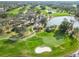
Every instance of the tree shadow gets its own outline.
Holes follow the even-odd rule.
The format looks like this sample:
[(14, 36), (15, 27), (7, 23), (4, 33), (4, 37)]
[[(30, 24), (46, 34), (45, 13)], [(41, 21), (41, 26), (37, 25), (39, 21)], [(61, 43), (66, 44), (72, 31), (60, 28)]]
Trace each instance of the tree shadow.
[(64, 33), (60, 31), (56, 31), (54, 35), (54, 36), (57, 40), (62, 39), (63, 39), (64, 36), (65, 38), (65, 34)]
[(17, 42), (15, 41), (13, 41), (8, 39), (3, 42), (6, 44), (13, 44)]

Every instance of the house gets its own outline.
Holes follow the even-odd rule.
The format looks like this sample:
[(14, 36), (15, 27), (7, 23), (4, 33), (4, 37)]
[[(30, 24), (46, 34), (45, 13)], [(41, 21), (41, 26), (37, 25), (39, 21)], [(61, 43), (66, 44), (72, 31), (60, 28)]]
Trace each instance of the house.
[(42, 29), (42, 25), (39, 23), (35, 23), (33, 27), (33, 30), (37, 32), (38, 32)]
[(0, 13), (4, 13), (5, 11), (5, 9), (4, 8), (0, 8)]
[(79, 13), (79, 5), (77, 5), (77, 13)]
[(77, 3), (76, 10), (76, 16), (79, 16), (79, 5)]

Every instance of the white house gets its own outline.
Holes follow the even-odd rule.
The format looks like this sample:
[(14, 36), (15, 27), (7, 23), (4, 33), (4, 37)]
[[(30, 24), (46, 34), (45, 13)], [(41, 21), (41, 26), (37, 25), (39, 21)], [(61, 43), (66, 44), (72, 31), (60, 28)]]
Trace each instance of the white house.
[(5, 9), (4, 8), (0, 8), (0, 13), (4, 13), (5, 11)]

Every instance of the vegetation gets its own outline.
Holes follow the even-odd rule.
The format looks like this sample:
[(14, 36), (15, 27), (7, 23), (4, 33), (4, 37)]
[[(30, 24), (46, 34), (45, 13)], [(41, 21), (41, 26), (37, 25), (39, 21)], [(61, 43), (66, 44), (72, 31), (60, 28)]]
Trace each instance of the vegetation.
[[(63, 56), (62, 55), (64, 56), (68, 54), (67, 52), (71, 53), (76, 50), (77, 50), (78, 46), (78, 41), (76, 39), (70, 40), (69, 36), (66, 36), (62, 34), (60, 36), (59, 34), (55, 36), (54, 37), (54, 33), (52, 32), (49, 33), (45, 32), (41, 32), (37, 33), (37, 35), (33, 37), (28, 39), (25, 41), (20, 42), (16, 42), (12, 44), (11, 41), (1, 40), (0, 41), (1, 42), (0, 45), (0, 51), (1, 49), (0, 56)], [(50, 55), (49, 54), (49, 53), (36, 54), (34, 51), (34, 49), (38, 46), (48, 46), (52, 48), (52, 52), (50, 52)]]
[[(26, 5), (26, 4), (21, 6), (19, 5), (12, 7), (8, 7), (8, 10), (6, 7), (6, 11), (4, 13), (0, 14), (0, 20), (1, 18), (0, 23), (0, 56), (67, 56), (76, 51), (79, 47), (79, 39), (78, 41), (79, 35), (78, 36), (79, 32), (79, 28), (75, 28), (73, 27), (74, 21), (70, 20), (70, 21), (69, 23), (68, 19), (64, 19), (60, 25), (56, 25), (50, 26), (47, 27), (47, 22), (50, 21), (51, 16), (52, 17), (65, 16), (69, 16), (75, 14), (74, 8), (70, 9), (63, 7), (56, 7), (52, 5), (36, 5), (38, 4), (31, 5), (33, 4)], [(52, 50), (52, 52), (46, 52), (39, 54), (35, 53), (35, 48), (41, 46), (47, 46), (51, 48)], [(59, 20), (60, 22), (60, 19)]]
[(21, 12), (19, 11), (23, 8), (21, 7), (17, 8), (11, 10), (7, 12), (9, 16), (10, 15), (11, 17), (11, 15), (14, 16), (19, 15), (17, 14)]
[(71, 14), (67, 13), (61, 12), (63, 13), (55, 13), (51, 15), (53, 16), (69, 16)]
[(7, 16), (7, 14), (5, 13), (1, 14), (0, 15), (1, 18), (6, 18)]

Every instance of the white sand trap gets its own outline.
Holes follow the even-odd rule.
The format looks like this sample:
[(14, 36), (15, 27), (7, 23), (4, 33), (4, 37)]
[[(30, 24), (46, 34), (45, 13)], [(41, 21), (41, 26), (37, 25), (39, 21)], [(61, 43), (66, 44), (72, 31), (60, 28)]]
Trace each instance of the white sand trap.
[(35, 49), (35, 53), (39, 54), (45, 52), (51, 52), (53, 50), (49, 47), (36, 47)]

